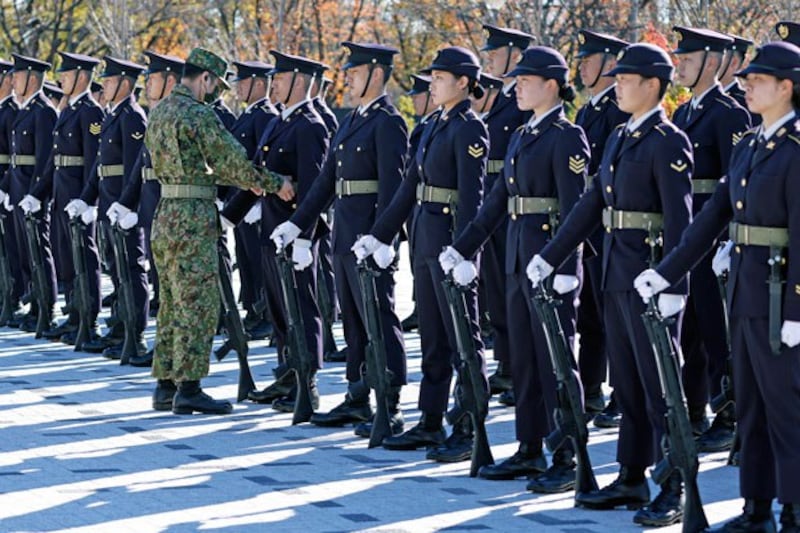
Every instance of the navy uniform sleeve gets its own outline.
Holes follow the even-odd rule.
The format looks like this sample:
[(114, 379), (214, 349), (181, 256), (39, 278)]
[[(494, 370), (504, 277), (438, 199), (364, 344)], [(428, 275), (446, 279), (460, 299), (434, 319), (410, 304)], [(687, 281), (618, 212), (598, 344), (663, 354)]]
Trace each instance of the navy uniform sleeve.
[(136, 211), (141, 197), (142, 181), (142, 171), (144, 160), (143, 154), (146, 148), (143, 147), (131, 172), (131, 179), (125, 184), (120, 196), (117, 201), (124, 206), (132, 211)]
[(221, 214), (225, 218), (235, 225), (240, 223), (248, 212), (255, 204), (260, 197), (250, 190), (236, 190), (236, 191), (230, 199), (226, 202)]
[(123, 155), (122, 162), (124, 169), (124, 173), (122, 179), (123, 189), (133, 182), (133, 185), (140, 184), (141, 180), (141, 175), (135, 176), (133, 174), (134, 168), (144, 145), (144, 141), (146, 126), (146, 120), (139, 114), (134, 112), (130, 112), (125, 115), (122, 127), (122, 145)]
[(44, 167), (44, 171), (39, 180), (33, 183), (30, 192), (31, 195), (43, 202), (52, 194), (54, 174), (55, 170), (54, 159), (54, 154), (52, 149)]
[(53, 142), (53, 132), (57, 116), (54, 109), (48, 106), (44, 106), (36, 112), (36, 136), (35, 147), (36, 161), (31, 182), (33, 184), (44, 176), (46, 166), (51, 157)]
[(505, 170), (502, 170), (500, 178), (495, 180), (480, 209), (474, 220), (470, 222), (462, 233), (457, 238), (452, 245), (464, 258), (472, 258), (500, 225), (507, 216), (508, 190), (505, 180)]
[(586, 191), (580, 198), (561, 225), (555, 236), (542, 250), (540, 254), (545, 261), (557, 268), (570, 257), (579, 244), (591, 235), (601, 222), (601, 217), (604, 204), (602, 193), (598, 187), (600, 179), (593, 179)]
[[(295, 201), (298, 206), (304, 201), (306, 194), (310, 191), (322, 168), (328, 148), (328, 136), (326, 126), (321, 122), (312, 122), (309, 127), (302, 131), (302, 138), (297, 140), (298, 149), (296, 153), (298, 159), (296, 173), (296, 196)], [(316, 219), (300, 236), (305, 239), (312, 240), (316, 226)]]
[(302, 203), (299, 203), (297, 210), (292, 216), (290, 221), (295, 224), (304, 231), (308, 230), (313, 226), (320, 214), (332, 200), (335, 191), (336, 169), (336, 155), (334, 151), (330, 150), (327, 155), (321, 171), (319, 175), (306, 195)]
[[(679, 243), (682, 233), (691, 222), (692, 210), (691, 177), (693, 169), (693, 157), (691, 147), (687, 137), (682, 132), (674, 131), (667, 134), (655, 152), (653, 165), (655, 178), (660, 198), (663, 217), (662, 242), (663, 255), (667, 255)], [(688, 295), (688, 284), (685, 279), (668, 288), (666, 292), (673, 294)]]
[(98, 106), (88, 106), (92, 111), (82, 113), (81, 119), (82, 137), (82, 152), (84, 159), (83, 175), (84, 183), (89, 181), (93, 171), (98, 154), (101, 126), (104, 119), (104, 115), (102, 109)]
[(406, 156), (408, 149), (408, 134), (405, 122), (399, 115), (392, 115), (389, 119), (384, 121), (377, 129), (375, 142), (377, 150), (376, 154), (379, 188), (377, 202), (377, 212), (381, 212), (388, 207), (402, 182)]
[(414, 160), (409, 165), (406, 175), (390, 204), (383, 213), (379, 215), (370, 232), (379, 242), (390, 244), (408, 217), (413, 208), (416, 197), (416, 189), (421, 180)]
[(488, 133), (484, 124), (477, 120), (471, 120), (460, 126), (455, 134), (454, 143), (458, 196), (458, 201), (455, 214), (456, 218), (455, 235), (460, 235), (475, 217), (481, 205), (483, 194), (483, 183), (486, 171), (489, 149)]
[(717, 136), (716, 145), (719, 150), (719, 159), (721, 166), (722, 175), (727, 174), (733, 148), (739, 141), (746, 131), (750, 129), (750, 116), (745, 110), (737, 106), (727, 111), (725, 118), (720, 124), (716, 131)]
[(80, 195), (80, 199), (89, 205), (93, 205), (97, 200), (99, 193), (99, 178), (97, 172), (99, 162), (99, 158), (96, 156), (87, 180), (86, 181)]
[[(570, 127), (562, 132), (555, 147), (553, 175), (556, 186), (559, 204), (559, 215), (562, 220), (566, 219), (577, 203), (585, 186), (587, 173), (591, 157), (591, 153), (583, 131), (577, 127)], [(576, 276), (579, 254), (576, 250), (557, 268), (557, 273)]]

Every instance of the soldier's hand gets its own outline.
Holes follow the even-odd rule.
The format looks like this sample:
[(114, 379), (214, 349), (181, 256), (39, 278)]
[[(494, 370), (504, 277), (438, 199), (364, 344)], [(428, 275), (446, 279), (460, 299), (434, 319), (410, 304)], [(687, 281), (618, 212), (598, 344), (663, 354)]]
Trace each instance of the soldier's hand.
[(472, 261), (462, 260), (452, 270), (452, 276), (454, 281), (460, 286), (469, 286), (478, 276), (478, 271), (476, 266)]
[(65, 210), (70, 218), (75, 218), (83, 214), (89, 207), (83, 200), (79, 199), (73, 199), (65, 206)]
[(380, 245), (373, 254), (374, 261), (379, 268), (385, 269), (391, 265), (395, 258), (396, 253), (393, 246), (387, 245), (381, 243)]
[(294, 264), (294, 269), (298, 271), (306, 270), (313, 262), (313, 254), (311, 249), (312, 243), (310, 240), (304, 239), (298, 239), (294, 241), (292, 251), (292, 260)]
[(364, 235), (357, 240), (351, 248), (351, 250), (355, 255), (359, 263), (374, 253), (382, 244), (373, 235)]
[(712, 269), (717, 277), (721, 276), (724, 273), (730, 270), (731, 257), (730, 256), (731, 249), (733, 245), (733, 241), (729, 240), (724, 245), (719, 247), (712, 260)]
[(248, 211), (244, 218), (244, 222), (251, 225), (256, 223), (260, 221), (262, 217), (262, 209), (261, 202), (259, 199), (256, 204)]
[(274, 242), (276, 248), (279, 252), (298, 238), (301, 233), (301, 229), (296, 225), (290, 221), (286, 221), (277, 226), (270, 235), (270, 239)]
[(576, 276), (558, 274), (554, 277), (553, 284), (553, 290), (557, 293), (562, 295), (570, 292), (576, 289), (580, 283)]
[(138, 221), (138, 214), (135, 212), (131, 212), (121, 217), (118, 221), (118, 224), (120, 228), (127, 231), (137, 225)]
[(282, 200), (287, 201), (291, 201), (295, 197), (295, 193), (294, 188), (289, 178), (284, 178), (283, 184), (280, 190), (276, 193)]
[(526, 273), (533, 286), (536, 287), (554, 271), (554, 267), (537, 254), (530, 261), (526, 268)]
[(24, 196), (22, 200), (18, 203), (20, 207), (24, 213), (35, 213), (41, 210), (42, 205), (41, 201), (32, 195), (29, 194)]
[(94, 206), (90, 206), (80, 215), (82, 220), (85, 225), (88, 225), (96, 221), (98, 214), (98, 208)]
[(131, 213), (130, 209), (118, 202), (113, 202), (110, 206), (106, 212), (106, 215), (112, 225), (116, 224), (120, 219), (126, 216)]
[(670, 283), (654, 269), (647, 269), (641, 273), (635, 278), (633, 283), (634, 287), (645, 302), (646, 303), (655, 295), (663, 291), (669, 287)]
[(222, 215), (220, 215), (220, 221), (223, 231), (226, 231), (231, 230), (235, 228), (235, 226), (229, 219)]
[(5, 209), (9, 212), (13, 211), (13, 207), (10, 201), (10, 195), (6, 194), (2, 201), (2, 204)]
[(790, 348), (793, 348), (799, 344), (800, 344), (800, 322), (796, 321), (784, 320), (781, 331), (781, 339), (784, 344)]
[(5, 191), (1, 190), (0, 191), (0, 204), (4, 203), (6, 198), (8, 197), (8, 195)]
[(664, 318), (672, 316), (680, 312), (685, 306), (686, 300), (683, 295), (667, 294), (661, 294), (658, 298), (658, 308), (660, 313)]
[(439, 263), (444, 273), (447, 274), (458, 264), (466, 259), (452, 246), (447, 246), (444, 250), (438, 257)]

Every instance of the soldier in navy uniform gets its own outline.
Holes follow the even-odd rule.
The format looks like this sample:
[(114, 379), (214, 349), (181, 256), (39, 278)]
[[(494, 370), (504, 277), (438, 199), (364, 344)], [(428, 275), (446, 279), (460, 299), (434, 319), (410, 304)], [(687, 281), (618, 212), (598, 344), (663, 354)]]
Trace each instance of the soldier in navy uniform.
[(315, 109), (325, 123), (330, 135), (333, 136), (338, 128), (338, 120), (326, 101), (327, 93), (333, 81), (324, 75), (324, 72), (330, 68), (326, 65), (322, 65), (315, 77), (314, 88), (316, 93), (312, 100)]
[(795, 174), (800, 157), (800, 124), (797, 113), (800, 82), (800, 49), (790, 43), (774, 42), (761, 47), (748, 67), (736, 74), (745, 80), (748, 107), (764, 119), (760, 127), (747, 132), (734, 149), (726, 175), (672, 252), (655, 269), (644, 272), (634, 282), (642, 297), (648, 299), (678, 283), (697, 262), (713, 248), (716, 238), (728, 225), (734, 246), (717, 251), (714, 265), (730, 271), (727, 296), (731, 323), (731, 344), (738, 430), (741, 440), (740, 463), (740, 493), (745, 500), (744, 513), (721, 527), (720, 532), (776, 532), (776, 526), (771, 508), (773, 497), (784, 505), (780, 518), (783, 533), (800, 529), (800, 464), (797, 460), (797, 444), (800, 440), (800, 331), (800, 221), (800, 185)]
[[(736, 35), (730, 34), (726, 35), (733, 40), (727, 45), (723, 61), (723, 66), (720, 70), (719, 75), (720, 82), (725, 93), (730, 96), (743, 108), (747, 110), (745, 99), (745, 92), (735, 74), (742, 69), (746, 61), (748, 49), (753, 45), (752, 41)], [(751, 123), (757, 116), (751, 118)]]
[[(585, 244), (583, 256), (583, 276), (577, 322), (577, 330), (580, 335), (578, 362), (581, 380), (584, 390), (586, 413), (594, 416), (594, 424), (599, 427), (618, 427), (621, 418), (613, 391), (608, 405), (603, 401), (602, 384), (606, 379), (608, 362), (605, 333), (603, 326), (602, 287), (602, 252), (603, 230), (599, 227)], [(589, 181), (597, 173), (606, 143), (612, 132), (618, 125), (628, 120), (629, 115), (619, 109), (614, 88), (614, 79), (604, 75), (616, 67), (616, 55), (629, 44), (613, 36), (581, 29), (578, 35), (579, 47), (577, 56), (580, 61), (579, 71), (583, 85), (590, 91), (591, 97), (577, 112), (575, 123), (583, 129), (587, 137), (592, 155), (588, 167)]]
[[(611, 378), (622, 415), (616, 457), (621, 466), (619, 477), (610, 485), (598, 491), (576, 495), (576, 503), (588, 508), (607, 509), (625, 505), (632, 507), (645, 506), (633, 517), (636, 523), (651, 526), (669, 525), (682, 519), (682, 482), (677, 470), (665, 481), (658, 496), (651, 501), (644, 470), (662, 457), (661, 441), (664, 434), (666, 409), (652, 348), (641, 319), (646, 307), (632, 286), (633, 278), (656, 258), (649, 241), (658, 239), (667, 253), (677, 244), (682, 232), (691, 220), (691, 177), (693, 164), (691, 144), (685, 134), (668, 121), (661, 104), (674, 70), (671, 58), (661, 49), (651, 44), (634, 44), (620, 52), (616, 68), (606, 74), (616, 77), (616, 92), (620, 109), (632, 115), (628, 122), (615, 129), (606, 145), (598, 173), (556, 235), (530, 263), (527, 270), (535, 286), (548, 276), (572, 254), (576, 246), (590, 236), (602, 221), (606, 231), (603, 252), (604, 321)], [(657, 303), (663, 316), (675, 316), (678, 329), (688, 287), (684, 280), (661, 297)]]
[(45, 81), (43, 88), (43, 94), (47, 97), (59, 113), (62, 109), (62, 104), (65, 94), (63, 90), (56, 84), (48, 81)]
[[(431, 75), (431, 98), (434, 105), (442, 106), (441, 113), (427, 124), (405, 179), (392, 202), (377, 219), (369, 233), (357, 241), (352, 250), (360, 261), (372, 256), (379, 267), (388, 267), (394, 259), (394, 239), (414, 207), (415, 213), (410, 235), (414, 256), (413, 266), (422, 350), (422, 378), (418, 404), (422, 414), (418, 424), (404, 433), (384, 439), (383, 446), (388, 449), (409, 450), (446, 444), (442, 420), (447, 407), (453, 371), (459, 360), (452, 320), (441, 283), (445, 277), (437, 261), (438, 254), (473, 220), (481, 204), (489, 145), (487, 128), (472, 110), (469, 95), (482, 96), (483, 90), (478, 83), (480, 67), (477, 57), (469, 50), (459, 47), (448, 47), (439, 51), (430, 67), (422, 72)], [(471, 429), (467, 416), (458, 421), (444, 448), (431, 448), (427, 458), (458, 461), (468, 458), (472, 440)], [(477, 289), (467, 294), (472, 334), (478, 357), (483, 359), (483, 348), (478, 322)]]
[[(24, 291), (24, 286), (20, 266), (20, 256), (19, 245), (24, 246), (24, 242), (18, 243), (15, 236), (12, 215), (9, 213), (11, 206), (8, 194), (10, 182), (9, 170), (11, 161), (10, 142), (12, 127), (18, 108), (12, 93), (12, 77), (13, 63), (0, 60), (0, 216), (4, 217), (5, 237), (3, 244), (9, 261), (10, 272), (14, 280), (12, 298), (15, 309), (19, 308), (19, 301)], [(8, 321), (18, 327), (19, 323), (18, 317), (13, 317)], [(11, 324), (0, 323), (0, 327)]]
[[(286, 366), (282, 356), (286, 345), (287, 321), (275, 256), (277, 251), (269, 236), (277, 226), (290, 218), (308, 193), (321, 170), (328, 146), (328, 134), (324, 122), (314, 109), (309, 93), (312, 79), (319, 71), (320, 63), (303, 57), (285, 54), (272, 50), (271, 54), (275, 59), (272, 90), (273, 100), (285, 106), (278, 118), (270, 122), (260, 141), (255, 161), (256, 165), (289, 177), (293, 184), (296, 196), (294, 201), (286, 202), (273, 195), (262, 199), (261, 234), (266, 281), (268, 305), (272, 315), (280, 363), (275, 372), (278, 379), (264, 390), (251, 393), (250, 398), (255, 401), (271, 402), (276, 410), (291, 412), (294, 408), (294, 392), (290, 392), (295, 376)], [(295, 273), (301, 310), (306, 331), (306, 343), (319, 369), (322, 365), (321, 315), (316, 300), (316, 252), (313, 239), (316, 224), (311, 224), (292, 245), (292, 258), (298, 269)], [(239, 191), (226, 205), (221, 215), (234, 224), (238, 223), (259, 199), (252, 191)], [(318, 408), (318, 395), (314, 378), (311, 383), (314, 409)]]
[[(92, 98), (89, 91), (94, 69), (100, 61), (85, 55), (60, 52), (62, 62), (59, 71), (62, 85), (68, 97), (68, 105), (60, 114), (54, 126), (51, 158), (41, 179), (34, 185), (28, 198), (33, 205), (40, 205), (52, 196), (53, 242), (59, 281), (64, 283), (66, 303), (73, 301), (75, 270), (72, 259), (69, 219), (64, 207), (72, 200), (78, 197), (89, 179), (97, 156), (100, 132), (104, 114), (98, 103)], [(95, 239), (95, 224), (86, 225), (83, 233), (85, 262), (89, 280), (88, 290), (91, 300), (92, 333), (97, 336), (96, 318), (99, 312), (100, 276), (99, 257)], [(73, 307), (67, 319), (60, 325), (43, 333), (44, 338), (73, 343), (79, 320), (78, 310)]]
[[(125, 244), (127, 251), (136, 318), (134, 333), (137, 339), (137, 356), (131, 359), (138, 364), (140, 358), (145, 358), (147, 349), (142, 335), (147, 322), (149, 298), (144, 243), (144, 232), (133, 213), (118, 202), (123, 191), (131, 182), (139, 184), (142, 176), (133, 174), (142, 149), (147, 120), (143, 111), (133, 98), (133, 90), (136, 80), (146, 67), (126, 60), (105, 56), (105, 69), (102, 75), (105, 95), (110, 107), (101, 128), (98, 154), (94, 168), (79, 198), (70, 202), (66, 209), (71, 216), (81, 216), (86, 223), (96, 218), (99, 210), (100, 221), (104, 222), (108, 242), (112, 242), (112, 226), (116, 224), (126, 231)], [(85, 344), (85, 351), (103, 351), (104, 356), (115, 359), (120, 357), (124, 335), (124, 326), (114, 326), (105, 336)], [(117, 286), (116, 268), (112, 268), (112, 280)]]
[(483, 87), (485, 93), (482, 98), (478, 99), (471, 96), (473, 110), (483, 121), (489, 113), (499, 92), (504, 86), (503, 79), (491, 75), (484, 72), (482, 72), (478, 83)]
[[(53, 145), (53, 130), (57, 117), (56, 110), (44, 96), (42, 90), (44, 75), (52, 66), (48, 63), (37, 59), (12, 53), (14, 60), (13, 78), (14, 94), (19, 106), (10, 134), (11, 167), (9, 171), (9, 201), (12, 206), (18, 206), (14, 211), (14, 233), (19, 246), (23, 284), (28, 288), (31, 281), (31, 265), (26, 243), (27, 238), (23, 208), (19, 205), (25, 196), (29, 195), (35, 184), (43, 177)], [(50, 304), (45, 311), (51, 322), (57, 294), (56, 275), (51, 247), (48, 198), (36, 208), (32, 203), (26, 202), (29, 211), (35, 214), (36, 227), (41, 245), (41, 253)], [(20, 325), (21, 329), (31, 332), (36, 330), (38, 303), (33, 299), (27, 315)]]
[[(724, 50), (731, 45), (731, 38), (711, 30), (675, 26), (673, 30), (678, 37), (678, 48), (673, 52), (679, 59), (676, 76), (679, 83), (692, 91), (692, 99), (678, 108), (673, 115), (673, 123), (685, 132), (692, 143), (694, 155), (694, 170), (692, 178), (693, 212), (698, 213), (717, 185), (720, 178), (726, 174), (733, 147), (750, 127), (749, 114), (724, 92), (715, 74), (721, 70)], [(682, 352), (684, 356), (682, 377), (689, 415), (700, 451), (713, 452), (729, 449), (733, 441), (735, 414), (731, 405), (716, 416), (713, 428), (709, 428), (705, 413), (708, 400), (721, 393), (721, 384), (729, 354), (727, 347), (723, 303), (720, 298), (716, 277), (711, 267), (713, 254), (709, 252), (692, 270), (687, 308), (683, 318), (681, 333)]]
[[(494, 296), (505, 293), (505, 228), (499, 228), (485, 245), (481, 258), (480, 273), (481, 290), (485, 293), (486, 308), (481, 308), (481, 313), (488, 313), (492, 331), (493, 357), (499, 363), (489, 382), (492, 395), (506, 393), (501, 398), (503, 404), (513, 405), (513, 386), (509, 369), (509, 334), (504, 300)], [(523, 112), (517, 107), (514, 92), (515, 78), (505, 78), (506, 82), (484, 120), (489, 133), (490, 144), (484, 190), (489, 191), (498, 179), (511, 136), (517, 128), (529, 120), (531, 112)], [(487, 39), (482, 51), (486, 52), (486, 71), (491, 75), (503, 78), (519, 60), (523, 51), (536, 39), (532, 35), (513, 29), (484, 24), (483, 28), (487, 31)]]
[[(343, 46), (349, 50), (347, 61), (343, 66), (350, 96), (360, 104), (345, 119), (335, 135), (322, 172), (290, 220), (277, 227), (271, 236), (279, 250), (293, 242), (306, 229), (312, 226), (326, 207), (333, 201), (337, 219), (333, 227), (333, 253), (335, 278), (342, 311), (344, 334), (347, 345), (347, 370), (348, 388), (343, 402), (327, 413), (314, 413), (311, 423), (322, 426), (342, 426), (346, 424), (369, 422), (373, 414), (370, 405), (370, 390), (365, 380), (367, 337), (365, 312), (363, 308), (356, 259), (350, 251), (358, 237), (369, 232), (377, 216), (389, 206), (402, 180), (408, 143), (408, 136), (405, 122), (386, 94), (386, 85), (391, 76), (393, 59), (397, 49), (380, 45), (344, 42)], [(394, 264), (375, 278), (388, 367), (392, 374), (388, 404), (393, 434), (402, 433), (404, 423), (399, 403), (401, 387), (406, 384), (406, 360), (399, 320), (394, 310)], [(365, 424), (356, 433), (369, 436), (372, 427)]]
[[(137, 221), (143, 229), (146, 255), (150, 265), (149, 277), (152, 288), (152, 298), (149, 305), (149, 313), (151, 317), (156, 316), (159, 306), (159, 285), (158, 276), (150, 245), (152, 226), (156, 209), (161, 196), (161, 187), (153, 171), (149, 150), (143, 145), (131, 175), (140, 176), (140, 180), (132, 179), (125, 186), (117, 202), (131, 213), (135, 213)], [(179, 58), (145, 50), (144, 55), (148, 57), (148, 65), (145, 71), (145, 95), (151, 109), (170, 94), (175, 86), (179, 84), (185, 62)], [(152, 358), (152, 349), (146, 359), (134, 361), (133, 366), (150, 366)]]
[[(526, 50), (517, 66), (505, 76), (516, 77), (515, 89), (517, 104), (521, 111), (533, 111), (533, 116), (525, 126), (517, 130), (510, 141), (500, 180), (496, 181), (476, 217), (449, 247), (438, 258), (444, 272), (452, 271), (455, 282), (468, 286), (479, 273), (472, 259), (494, 232), (506, 227), (506, 255), (504, 263), (506, 278), (504, 299), (510, 328), (510, 364), (515, 396), (515, 428), (520, 450), (501, 463), (482, 467), (478, 475), (486, 479), (510, 479), (533, 476), (528, 490), (551, 493), (570, 490), (575, 484), (574, 453), (571, 446), (564, 446), (555, 451), (552, 465), (548, 470), (542, 447), (543, 439), (555, 429), (553, 414), (557, 408), (556, 383), (548, 347), (532, 302), (534, 296), (525, 269), (532, 256), (543, 247), (552, 236), (552, 216), (566, 218), (584, 189), (590, 152), (583, 130), (566, 120), (562, 103), (575, 99), (575, 91), (568, 81), (568, 67), (562, 55), (552, 48), (536, 46)], [(564, 301), (558, 310), (566, 338), (574, 338), (577, 296), (581, 272), (580, 253), (575, 253), (558, 270), (553, 287)]]

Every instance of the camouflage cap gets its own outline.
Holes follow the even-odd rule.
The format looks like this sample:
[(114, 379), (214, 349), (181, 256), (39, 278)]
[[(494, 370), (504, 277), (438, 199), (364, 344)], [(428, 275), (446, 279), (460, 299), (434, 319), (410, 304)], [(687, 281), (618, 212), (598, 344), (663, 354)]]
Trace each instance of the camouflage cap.
[(225, 60), (216, 54), (204, 48), (197, 47), (192, 50), (186, 61), (186, 65), (191, 65), (215, 75), (220, 81), (221, 85), (230, 90), (230, 84), (225, 80), (228, 64)]

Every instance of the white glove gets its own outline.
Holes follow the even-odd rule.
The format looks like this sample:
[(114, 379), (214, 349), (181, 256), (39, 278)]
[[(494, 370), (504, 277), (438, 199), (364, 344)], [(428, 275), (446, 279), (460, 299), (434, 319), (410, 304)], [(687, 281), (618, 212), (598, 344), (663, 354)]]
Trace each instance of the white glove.
[(461, 262), (465, 261), (465, 259), (453, 246), (447, 246), (440, 254), (438, 258), (439, 263), (444, 273), (447, 274)]
[(235, 225), (228, 219), (224, 216), (220, 214), (220, 220), (223, 231), (231, 230), (234, 229)]
[(275, 246), (279, 252), (298, 238), (301, 233), (301, 229), (296, 225), (290, 221), (286, 221), (277, 226), (270, 235), (270, 239), (274, 242)]
[(221, 212), (223, 210), (224, 206), (224, 202), (218, 198), (216, 198), (214, 202), (218, 212)]
[(8, 195), (9, 194), (2, 190), (0, 190), (0, 204), (4, 203), (6, 198)]
[(294, 269), (298, 271), (306, 270), (313, 262), (313, 255), (311, 250), (312, 242), (306, 239), (296, 239), (293, 244), (292, 251), (292, 260), (294, 264)]
[(634, 287), (645, 302), (646, 304), (651, 297), (663, 291), (670, 286), (670, 283), (654, 269), (647, 269), (641, 273), (635, 278), (633, 283)]
[(42, 205), (40, 200), (33, 196), (29, 194), (24, 196), (22, 200), (19, 202), (19, 206), (24, 213), (35, 213), (41, 210)]
[(358, 262), (360, 263), (375, 252), (380, 247), (382, 243), (373, 236), (371, 235), (364, 235), (357, 240), (351, 248), (351, 250), (356, 256)]
[(790, 348), (793, 348), (799, 344), (800, 344), (800, 322), (796, 321), (784, 320), (781, 331), (781, 339), (784, 344)]
[(6, 194), (2, 201), (2, 204), (5, 209), (9, 212), (13, 211), (13, 206), (10, 201), (10, 195)]
[(579, 284), (579, 279), (575, 276), (558, 274), (554, 276), (553, 285), (553, 290), (557, 293), (563, 295), (576, 289)]
[(90, 206), (80, 215), (82, 220), (85, 225), (89, 225), (97, 220), (98, 212), (98, 208), (95, 206)]
[(661, 315), (664, 318), (672, 316), (680, 312), (685, 307), (686, 299), (683, 295), (667, 294), (661, 294), (658, 298), (658, 308)]
[(244, 222), (251, 225), (256, 223), (260, 221), (262, 217), (262, 212), (261, 203), (259, 200), (247, 213), (244, 218)]
[(132, 213), (130, 209), (118, 202), (113, 202), (110, 206), (106, 212), (106, 215), (112, 225), (116, 224), (119, 220), (130, 213)]
[(536, 254), (529, 263), (526, 268), (526, 273), (533, 286), (536, 287), (554, 271), (554, 267), (548, 263), (538, 254)]
[(373, 258), (375, 262), (379, 268), (384, 269), (391, 265), (394, 260), (396, 254), (395, 250), (393, 246), (386, 245), (381, 243), (377, 250), (373, 253)]
[(83, 200), (79, 199), (73, 199), (65, 206), (65, 210), (70, 218), (75, 218), (83, 214), (89, 207)]
[(473, 282), (478, 276), (478, 271), (475, 265), (472, 261), (462, 260), (452, 268), (452, 275), (454, 282), (460, 286), (467, 286)]
[(730, 256), (731, 250), (733, 246), (733, 241), (729, 240), (722, 246), (718, 248), (712, 260), (712, 269), (716, 276), (720, 276), (725, 272), (730, 270), (731, 257)]
[(137, 225), (138, 221), (138, 214), (135, 212), (130, 212), (120, 218), (117, 222), (120, 228), (127, 231)]

